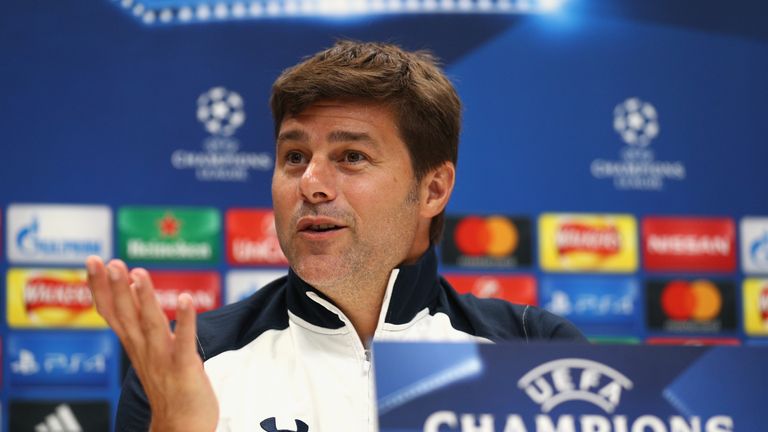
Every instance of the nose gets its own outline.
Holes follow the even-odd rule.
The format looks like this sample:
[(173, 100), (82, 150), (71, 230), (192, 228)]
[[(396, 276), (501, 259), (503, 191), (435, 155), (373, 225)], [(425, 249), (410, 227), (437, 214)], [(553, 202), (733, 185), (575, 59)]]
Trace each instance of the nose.
[(317, 203), (334, 200), (336, 196), (336, 191), (335, 172), (331, 163), (317, 158), (311, 159), (301, 177), (299, 185), (300, 192), (304, 199), (311, 203)]

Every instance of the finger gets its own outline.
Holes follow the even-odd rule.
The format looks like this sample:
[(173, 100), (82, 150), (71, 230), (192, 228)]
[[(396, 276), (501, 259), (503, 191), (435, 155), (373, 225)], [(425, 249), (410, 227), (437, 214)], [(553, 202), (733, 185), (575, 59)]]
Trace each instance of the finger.
[[(137, 303), (129, 286), (131, 281), (130, 281), (125, 264), (120, 260), (111, 260), (107, 267), (107, 272), (114, 304), (114, 313), (124, 331), (124, 335), (121, 339), (127, 351), (135, 351), (140, 356), (143, 354), (144, 338), (141, 330)], [(141, 358), (133, 359), (131, 360), (141, 361)]]
[(200, 360), (197, 349), (196, 330), (196, 313), (191, 296), (187, 293), (181, 293), (178, 298), (177, 319), (175, 330), (174, 353), (174, 359), (179, 366), (188, 366), (194, 364), (199, 364)]
[(170, 353), (171, 335), (168, 320), (157, 299), (153, 285), (149, 273), (144, 269), (138, 268), (131, 271), (131, 275), (134, 281), (133, 285), (133, 289), (139, 304), (139, 316), (141, 327), (145, 340), (148, 359), (155, 364), (154, 361), (166, 361)]
[(108, 324), (118, 335), (123, 334), (123, 329), (116, 317), (114, 311), (114, 301), (105, 266), (100, 257), (91, 255), (86, 260), (86, 266), (88, 278), (88, 283), (97, 312), (105, 319)]

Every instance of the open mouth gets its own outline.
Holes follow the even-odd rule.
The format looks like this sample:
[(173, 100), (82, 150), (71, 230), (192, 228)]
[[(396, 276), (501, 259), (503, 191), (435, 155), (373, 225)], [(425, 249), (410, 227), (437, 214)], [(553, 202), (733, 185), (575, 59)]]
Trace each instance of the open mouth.
[(341, 227), (336, 225), (330, 224), (318, 224), (316, 225), (312, 225), (308, 226), (305, 230), (307, 231), (314, 232), (326, 232), (341, 229)]

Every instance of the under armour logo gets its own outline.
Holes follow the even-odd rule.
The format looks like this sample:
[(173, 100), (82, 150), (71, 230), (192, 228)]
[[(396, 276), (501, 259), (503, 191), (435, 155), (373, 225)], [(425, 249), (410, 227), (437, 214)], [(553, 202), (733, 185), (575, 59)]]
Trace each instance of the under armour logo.
[(278, 430), (276, 425), (276, 421), (275, 417), (274, 417), (263, 420), (260, 424), (262, 429), (267, 432), (308, 432), (310, 427), (301, 420), (295, 419), (296, 427), (296, 431), (286, 430)]

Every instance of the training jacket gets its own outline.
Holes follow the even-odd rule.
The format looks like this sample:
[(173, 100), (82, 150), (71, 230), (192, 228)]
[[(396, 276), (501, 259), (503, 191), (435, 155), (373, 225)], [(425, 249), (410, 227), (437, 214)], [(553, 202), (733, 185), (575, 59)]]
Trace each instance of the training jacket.
[[(219, 403), (220, 414), (218, 431), (368, 432), (376, 430), (376, 400), (370, 356), (348, 319), (326, 296), (289, 271), (288, 275), (272, 282), (245, 300), (200, 315), (198, 319), (198, 348)], [(373, 341), (476, 341), (489, 342), (551, 339), (584, 341), (582, 334), (568, 321), (536, 307), (512, 304), (502, 300), (477, 298), (471, 295), (459, 295), (437, 272), (437, 259), (432, 248), (416, 264), (400, 266), (391, 272)], [(117, 414), (117, 431), (133, 431), (148, 430), (150, 418), (149, 404), (133, 369), (126, 376)]]

